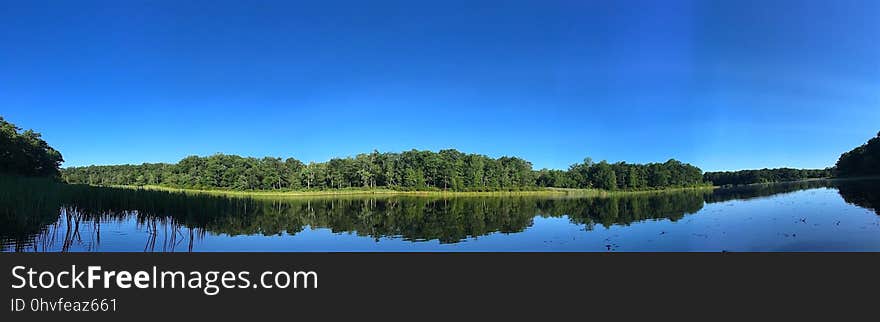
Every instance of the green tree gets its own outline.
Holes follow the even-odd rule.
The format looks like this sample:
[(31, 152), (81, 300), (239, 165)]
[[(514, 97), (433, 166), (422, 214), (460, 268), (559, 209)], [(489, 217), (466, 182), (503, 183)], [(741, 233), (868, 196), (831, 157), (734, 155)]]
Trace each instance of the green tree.
[(603, 161), (594, 165), (591, 172), (593, 177), (596, 188), (607, 190), (617, 190), (617, 180), (615, 172), (611, 166), (605, 161)]
[(880, 132), (878, 132), (876, 137), (870, 139), (864, 144), (851, 150), (842, 154), (839, 158), (836, 164), (835, 174), (842, 177), (863, 176), (869, 176), (880, 175)]
[(22, 132), (20, 128), (0, 117), (0, 173), (12, 174), (28, 176), (39, 176), (58, 177), (60, 173), (60, 165), (64, 161), (60, 153), (45, 142), (42, 138), (41, 134), (32, 130), (26, 130)]

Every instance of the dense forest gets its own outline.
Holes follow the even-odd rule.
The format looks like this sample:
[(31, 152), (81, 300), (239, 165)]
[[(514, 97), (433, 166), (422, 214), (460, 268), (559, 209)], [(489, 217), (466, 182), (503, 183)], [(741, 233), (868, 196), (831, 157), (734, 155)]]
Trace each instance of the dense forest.
[(303, 190), (383, 187), (404, 190), (437, 190), (472, 191), (520, 190), (544, 187), (573, 188), (593, 188), (609, 190), (628, 189), (632, 190), (703, 185), (702, 171), (697, 167), (674, 160), (663, 163), (639, 164), (593, 162), (589, 159), (571, 166), (568, 170), (546, 170), (534, 171), (530, 162), (514, 157), (495, 158), (448, 149), (437, 152), (412, 150), (399, 153), (380, 153), (376, 151), (347, 158), (334, 158), (327, 162), (306, 164), (293, 158), (256, 158), (219, 154), (206, 157), (190, 156), (175, 164), (156, 164), (74, 167), (64, 169), (63, 178), (66, 182), (106, 185), (155, 185), (183, 188), (249, 190)]
[(0, 117), (0, 174), (9, 174), (27, 176), (46, 176), (55, 177), (59, 175), (59, 168), (63, 160), (61, 154), (50, 146), (41, 138), (41, 134), (32, 130), (21, 131), (22, 129)]
[(589, 158), (564, 170), (550, 169), (533, 170), (531, 162), (515, 157), (492, 158), (484, 155), (463, 153), (453, 149), (442, 150), (438, 152), (413, 150), (397, 153), (381, 153), (377, 151), (344, 158), (335, 158), (325, 162), (306, 164), (293, 158), (282, 159), (270, 157), (258, 158), (219, 154), (205, 157), (189, 156), (176, 163), (74, 167), (59, 170), (63, 159), (60, 153), (51, 147), (33, 130), (24, 130), (0, 117), (0, 174), (31, 176), (61, 177), (65, 182), (101, 185), (153, 185), (180, 188), (246, 190), (316, 190), (358, 188), (381, 188), (408, 190), (491, 191), (531, 190), (541, 188), (590, 188), (608, 190), (640, 190), (695, 186), (711, 184), (726, 185), (793, 181), (816, 178), (880, 175), (880, 133), (865, 144), (841, 155), (835, 168), (817, 169), (799, 169), (785, 168), (703, 173), (699, 168), (673, 159), (660, 163), (641, 164), (594, 162)]
[(731, 185), (762, 183), (795, 181), (816, 178), (828, 178), (832, 176), (832, 168), (820, 169), (803, 169), (783, 168), (767, 169), (714, 172), (706, 172), (703, 176), (704, 180), (720, 186)]
[(567, 171), (542, 169), (536, 172), (536, 185), (542, 187), (577, 188), (595, 188), (607, 190), (630, 190), (653, 189), (669, 187), (684, 187), (708, 184), (702, 180), (702, 170), (695, 166), (672, 159), (663, 163), (631, 164), (625, 162), (609, 163), (605, 161), (594, 163), (588, 157), (584, 162), (572, 165)]
[(841, 177), (864, 176), (873, 176), (880, 175), (880, 131), (877, 136), (868, 140), (868, 142), (850, 151), (843, 153), (837, 162), (835, 167), (836, 175)]

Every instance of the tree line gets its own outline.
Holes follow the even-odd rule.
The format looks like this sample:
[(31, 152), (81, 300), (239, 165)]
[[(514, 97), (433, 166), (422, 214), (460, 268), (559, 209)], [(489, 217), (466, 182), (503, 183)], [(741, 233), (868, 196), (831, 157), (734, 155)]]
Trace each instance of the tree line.
[(9, 174), (27, 176), (44, 176), (55, 177), (59, 175), (59, 167), (63, 161), (62, 154), (51, 147), (42, 139), (41, 134), (30, 129), (25, 131), (0, 116), (0, 174)]
[(651, 189), (703, 185), (702, 171), (697, 167), (672, 159), (664, 163), (636, 164), (599, 162), (594, 164), (590, 159), (573, 165), (567, 170), (533, 170), (531, 162), (515, 157), (492, 158), (484, 155), (463, 153), (453, 149), (446, 149), (438, 152), (413, 150), (397, 153), (376, 151), (345, 158), (336, 158), (323, 162), (306, 164), (294, 158), (283, 159), (270, 157), (258, 158), (219, 154), (204, 157), (189, 156), (174, 164), (167, 163), (131, 165), (72, 167), (62, 170), (64, 182), (104, 185), (156, 185), (179, 188), (247, 190), (311, 190), (361, 188), (383, 188), (409, 190), (485, 191), (508, 190), (523, 190), (547, 187), (570, 188), (593, 188), (609, 190), (628, 189)]
[(62, 177), (65, 182), (104, 185), (155, 185), (182, 188), (246, 190), (312, 190), (378, 187), (403, 190), (438, 190), (471, 191), (520, 190), (551, 187), (562, 188), (591, 188), (609, 190), (639, 190), (694, 186), (707, 184), (726, 185), (792, 181), (816, 178), (880, 175), (880, 133), (866, 143), (841, 155), (835, 167), (823, 169), (801, 169), (783, 168), (702, 173), (699, 168), (673, 159), (660, 163), (637, 164), (600, 162), (595, 163), (589, 158), (564, 170), (550, 169), (533, 170), (531, 162), (515, 157), (492, 158), (484, 155), (463, 153), (453, 149), (442, 150), (438, 152), (413, 150), (397, 153), (381, 153), (377, 151), (346, 158), (335, 158), (328, 161), (306, 164), (293, 158), (284, 159), (271, 157), (258, 158), (219, 154), (205, 157), (190, 156), (176, 163), (74, 167), (61, 170), (62, 155), (44, 141), (39, 132), (24, 130), (0, 117), (0, 174), (31, 176)]
[(834, 166), (823, 169), (799, 169), (785, 168), (713, 172), (705, 172), (704, 177), (705, 181), (718, 185), (734, 185), (760, 183), (795, 181), (816, 178), (872, 176), (880, 175), (880, 131), (876, 137), (870, 139), (862, 145), (842, 154)]
[(832, 176), (832, 168), (820, 169), (804, 169), (782, 168), (766, 169), (733, 171), (707, 172), (703, 175), (705, 181), (721, 186), (761, 183), (782, 182), (795, 181), (816, 178), (828, 178)]
[(842, 177), (865, 176), (873, 176), (880, 175), (880, 132), (878, 132), (876, 137), (870, 139), (864, 144), (849, 151), (842, 154), (837, 161), (835, 168), (835, 175)]
[(623, 162), (609, 163), (605, 161), (595, 163), (588, 158), (581, 163), (574, 164), (567, 170), (553, 170), (543, 169), (536, 172), (536, 185), (542, 187), (575, 188), (594, 188), (608, 190), (638, 190), (674, 187), (688, 187), (706, 184), (702, 178), (702, 170), (695, 166), (672, 159), (662, 163), (634, 164)]
[(375, 152), (344, 158), (334, 158), (327, 162), (306, 164), (293, 158), (282, 159), (270, 157), (258, 158), (219, 154), (205, 157), (195, 156), (187, 157), (175, 164), (156, 164), (76, 167), (64, 169), (63, 179), (70, 183), (84, 183), (108, 185), (160, 185), (174, 187), (207, 189), (258, 190), (277, 190), (371, 188), (381, 187), (426, 190), (438, 189), (449, 190), (463, 190), (470, 188), (514, 189), (528, 187), (533, 184), (531, 164), (519, 158), (512, 157), (490, 158), (482, 155), (464, 154), (455, 150), (442, 150), (438, 152), (412, 150), (401, 153), (383, 153)]

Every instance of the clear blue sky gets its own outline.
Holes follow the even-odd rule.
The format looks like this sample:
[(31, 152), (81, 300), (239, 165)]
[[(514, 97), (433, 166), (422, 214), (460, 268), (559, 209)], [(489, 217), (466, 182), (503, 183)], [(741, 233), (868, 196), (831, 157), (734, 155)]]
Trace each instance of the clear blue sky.
[(840, 153), (865, 142), (880, 129), (880, 1), (316, 1), (308, 4), (291, 1), (0, 1), (0, 115), (21, 126), (37, 130), (66, 157), (65, 166), (176, 161), (187, 155), (229, 154), (292, 157), (308, 162), (364, 152), (451, 148), (493, 156), (514, 155), (532, 161), (536, 167), (563, 168), (588, 156), (596, 160), (647, 162), (676, 158), (710, 171), (783, 166), (817, 168), (833, 165)]

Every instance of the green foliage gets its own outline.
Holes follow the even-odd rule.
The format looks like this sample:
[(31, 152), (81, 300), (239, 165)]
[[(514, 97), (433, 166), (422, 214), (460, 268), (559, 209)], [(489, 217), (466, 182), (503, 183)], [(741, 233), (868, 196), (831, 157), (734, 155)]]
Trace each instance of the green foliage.
[(864, 176), (871, 176), (880, 175), (880, 131), (877, 136), (871, 139), (866, 143), (852, 150), (842, 154), (836, 164), (836, 169), (835, 174), (841, 177)]
[(598, 164), (592, 168), (592, 178), (595, 178), (595, 187), (600, 189), (607, 190), (616, 190), (618, 186), (616, 175), (615, 171), (611, 167), (607, 162), (603, 161)]
[(535, 187), (535, 179), (530, 162), (514, 157), (503, 157), (495, 159), (482, 155), (463, 153), (450, 149), (437, 152), (412, 150), (400, 153), (381, 153), (377, 151), (346, 158), (335, 158), (323, 163), (305, 164), (291, 157), (283, 161), (279, 158), (249, 158), (232, 155), (217, 154), (207, 157), (189, 156), (174, 164), (154, 164), (75, 167), (64, 169), (62, 178), (69, 183), (81, 183), (99, 185), (156, 185), (181, 188), (247, 190), (309, 190), (383, 187), (404, 190), (439, 190), (472, 191), (518, 190)]
[(30, 176), (58, 177), (60, 164), (64, 161), (61, 154), (50, 146), (41, 138), (41, 134), (31, 130), (21, 131), (21, 129), (0, 116), (0, 173)]
[[(583, 163), (572, 165), (569, 170), (532, 170), (531, 162), (515, 157), (492, 158), (477, 154), (467, 154), (451, 149), (436, 152), (413, 150), (400, 153), (381, 153), (377, 151), (346, 158), (334, 158), (327, 162), (305, 164), (291, 157), (283, 161), (279, 158), (249, 158), (232, 155), (217, 154), (207, 157), (189, 156), (174, 164), (155, 164), (73, 167), (62, 170), (65, 182), (99, 185), (155, 185), (179, 188), (241, 190), (315, 190), (383, 187), (398, 190), (493, 191), (519, 191), (547, 187), (570, 188), (594, 188), (608, 190), (639, 190), (702, 185), (702, 173), (699, 168), (673, 160), (662, 163), (644, 165), (621, 163), (610, 164), (604, 161), (595, 164), (588, 158)], [(663, 172), (663, 181), (651, 180), (659, 170)]]
[(795, 181), (814, 178), (828, 178), (834, 176), (840, 177), (871, 176), (880, 175), (880, 131), (877, 136), (871, 139), (865, 144), (842, 154), (833, 168), (817, 169), (802, 169), (784, 168), (715, 172), (708, 172), (704, 174), (704, 180), (720, 186), (761, 183)]
[(708, 172), (704, 174), (704, 180), (720, 186), (731, 185), (795, 181), (814, 178), (826, 178), (831, 176), (832, 172), (831, 168), (821, 169), (800, 169), (786, 168), (748, 170), (717, 172)]
[(621, 162), (610, 164), (605, 161), (594, 163), (588, 158), (581, 163), (571, 165), (567, 171), (543, 169), (537, 172), (537, 186), (544, 187), (573, 188), (593, 188), (607, 190), (645, 190), (675, 187), (688, 187), (705, 185), (702, 179), (702, 171), (697, 167), (672, 159), (664, 163), (632, 164)]

